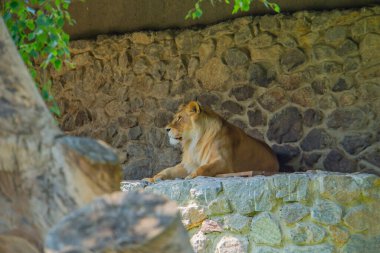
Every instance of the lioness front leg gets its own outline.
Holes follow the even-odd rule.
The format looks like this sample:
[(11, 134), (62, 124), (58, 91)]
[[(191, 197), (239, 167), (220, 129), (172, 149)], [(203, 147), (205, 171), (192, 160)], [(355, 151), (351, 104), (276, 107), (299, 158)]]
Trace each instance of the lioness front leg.
[(181, 163), (173, 167), (170, 167), (163, 170), (157, 174), (152, 178), (147, 178), (143, 179), (143, 180), (151, 182), (154, 182), (158, 180), (172, 179), (179, 178), (185, 178), (188, 174), (188, 173)]
[(194, 178), (198, 176), (208, 176), (212, 177), (226, 172), (227, 170), (228, 172), (228, 167), (226, 170), (226, 164), (218, 160), (201, 166), (196, 169), (196, 170), (186, 177), (186, 179), (190, 179)]

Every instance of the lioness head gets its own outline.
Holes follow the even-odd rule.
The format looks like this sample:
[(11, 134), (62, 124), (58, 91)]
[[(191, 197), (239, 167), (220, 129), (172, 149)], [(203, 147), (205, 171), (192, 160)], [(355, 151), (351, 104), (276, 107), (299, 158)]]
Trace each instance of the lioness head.
[(173, 120), (166, 126), (166, 130), (168, 133), (170, 144), (175, 145), (180, 143), (182, 139), (187, 137), (193, 129), (194, 123), (200, 113), (202, 109), (199, 103), (195, 101), (192, 101), (187, 104), (180, 106), (179, 110), (174, 116)]

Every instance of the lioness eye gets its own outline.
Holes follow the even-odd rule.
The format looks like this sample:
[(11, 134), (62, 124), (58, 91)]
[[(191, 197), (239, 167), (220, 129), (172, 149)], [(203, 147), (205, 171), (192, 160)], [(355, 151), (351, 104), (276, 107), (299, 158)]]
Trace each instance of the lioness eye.
[(180, 115), (177, 120), (178, 122), (182, 120), (182, 117)]

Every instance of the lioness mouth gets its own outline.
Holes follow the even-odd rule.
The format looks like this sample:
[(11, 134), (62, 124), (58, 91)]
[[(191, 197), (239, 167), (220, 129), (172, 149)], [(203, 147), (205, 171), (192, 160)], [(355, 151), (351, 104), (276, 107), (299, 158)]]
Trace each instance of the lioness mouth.
[(178, 138), (173, 138), (180, 141), (182, 140), (182, 137), (176, 137)]

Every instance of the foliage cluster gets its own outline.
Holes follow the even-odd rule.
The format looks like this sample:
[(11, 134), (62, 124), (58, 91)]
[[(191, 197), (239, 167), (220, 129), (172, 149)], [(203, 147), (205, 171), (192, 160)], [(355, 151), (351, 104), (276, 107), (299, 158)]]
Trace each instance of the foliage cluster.
[(71, 0), (6, 0), (2, 7), (2, 16), (23, 60), (28, 68), (37, 85), (41, 90), (42, 96), (52, 112), (57, 115), (60, 115), (60, 110), (55, 100), (50, 91), (51, 81), (41, 76), (41, 72), (37, 70), (38, 66), (45, 70), (48, 66), (52, 66), (55, 70), (59, 71), (65, 63), (70, 66), (69, 35), (64, 32), (63, 27), (66, 21), (70, 24), (74, 23), (68, 11)]
[[(255, 1), (259, 1), (263, 3), (267, 8), (271, 8), (273, 10), (277, 13), (281, 12), (280, 11), (280, 7), (278, 4), (271, 2), (267, 0), (233, 0), (233, 9), (232, 14), (234, 14), (240, 11), (246, 12), (250, 10), (250, 8), (251, 4)], [(203, 14), (202, 10), (201, 5), (204, 0), (197, 0), (197, 1), (192, 9), (187, 13), (186, 18), (186, 19), (193, 18), (191, 19), (196, 19), (200, 18)], [(215, 1), (222, 2), (229, 5), (232, 2), (229, 0), (209, 0), (213, 6), (215, 2)]]

